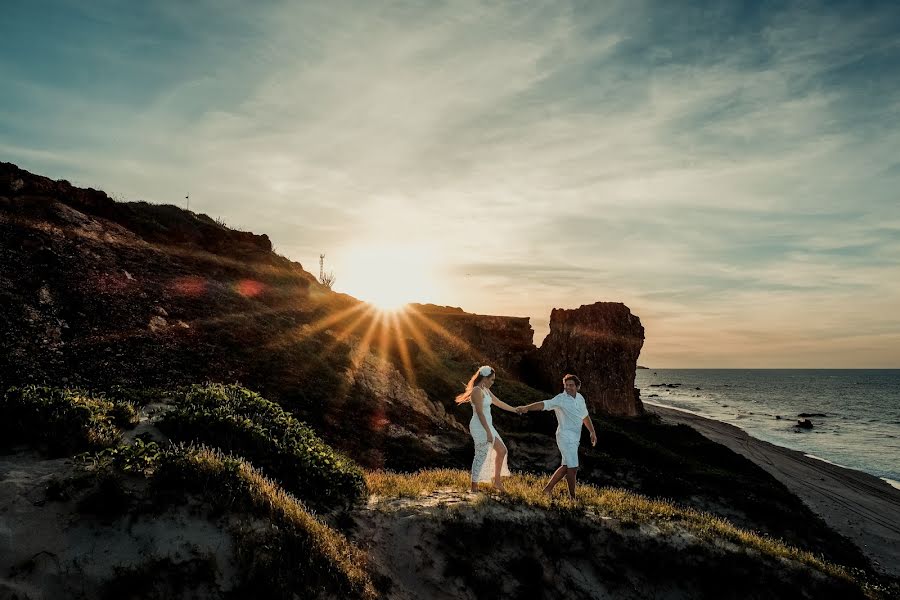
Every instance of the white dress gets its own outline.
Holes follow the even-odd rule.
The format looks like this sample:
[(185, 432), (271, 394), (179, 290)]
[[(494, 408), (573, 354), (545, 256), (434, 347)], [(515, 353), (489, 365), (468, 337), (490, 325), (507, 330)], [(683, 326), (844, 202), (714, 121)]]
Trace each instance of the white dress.
[[(493, 444), (489, 444), (487, 440), (487, 434), (473, 406), (473, 413), (469, 425), (469, 430), (474, 442), (474, 456), (471, 473), (471, 481), (476, 482), (492, 482), (494, 476), (496, 456), (496, 451)], [(489, 391), (485, 390), (482, 397), (483, 414), (495, 440), (503, 441), (492, 424), (491, 411), (491, 395)], [(507, 461), (508, 453), (504, 456), (501, 471), (501, 476), (506, 477), (510, 476)], [(475, 401), (470, 398), (470, 403)]]

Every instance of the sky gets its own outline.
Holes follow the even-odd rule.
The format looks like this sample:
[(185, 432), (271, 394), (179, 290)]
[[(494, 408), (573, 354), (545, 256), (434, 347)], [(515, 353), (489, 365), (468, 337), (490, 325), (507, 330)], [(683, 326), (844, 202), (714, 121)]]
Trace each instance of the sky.
[(0, 25), (0, 159), (43, 175), (105, 190), (116, 199), (182, 204), (189, 192), (192, 210), (222, 219), (231, 227), (270, 235), (277, 251), (317, 274), (320, 252), (336, 277), (335, 289), (366, 299), (385, 286), (410, 300), (462, 307), (470, 312), (531, 317), (539, 345), (547, 331), (550, 310), (602, 301), (623, 302), (642, 320), (647, 336), (639, 363), (655, 367), (900, 368), (900, 5), (896, 2), (639, 2), (290, 2), (217, 0), (140, 2), (6, 0)]

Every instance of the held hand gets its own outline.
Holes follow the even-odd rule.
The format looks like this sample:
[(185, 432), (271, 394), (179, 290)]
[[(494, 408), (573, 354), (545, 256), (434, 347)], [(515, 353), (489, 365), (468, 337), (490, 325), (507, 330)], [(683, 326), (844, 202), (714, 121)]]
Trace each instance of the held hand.
[(516, 407), (515, 408), (515, 412), (520, 415), (524, 413), (524, 407), (522, 406), (518, 406)]

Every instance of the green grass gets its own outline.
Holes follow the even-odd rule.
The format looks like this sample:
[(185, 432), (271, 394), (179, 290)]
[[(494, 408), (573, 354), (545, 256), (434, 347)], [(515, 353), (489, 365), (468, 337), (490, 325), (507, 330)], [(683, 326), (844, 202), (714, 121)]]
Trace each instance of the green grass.
[(313, 430), (274, 404), (251, 391), (236, 385), (207, 384), (193, 386), (181, 395), (174, 408), (168, 412), (160, 423), (160, 428), (175, 441), (201, 443), (244, 458), (276, 481), (288, 491), (307, 502), (320, 507), (350, 505), (362, 498), (365, 492), (363, 473), (352, 460), (335, 451), (318, 437)]
[[(827, 561), (811, 553), (786, 544), (779, 540), (742, 529), (721, 518), (693, 509), (681, 507), (667, 501), (651, 499), (622, 489), (600, 488), (587, 484), (579, 484), (577, 502), (562, 500), (560, 488), (556, 489), (557, 495), (552, 501), (540, 492), (546, 480), (541, 476), (526, 474), (513, 476), (505, 481), (506, 493), (491, 495), (498, 502), (523, 505), (571, 515), (584, 514), (597, 514), (611, 517), (627, 524), (654, 524), (662, 529), (679, 527), (703, 540), (723, 540), (774, 558), (795, 561), (833, 577), (852, 583), (858, 583), (845, 567)], [(386, 497), (416, 497), (441, 489), (450, 489), (462, 492), (468, 490), (470, 483), (467, 471), (439, 469), (422, 471), (412, 474), (399, 474), (388, 472), (370, 472), (366, 474), (366, 483), (371, 494)]]
[(123, 429), (133, 427), (137, 422), (137, 410), (131, 402), (118, 398), (72, 389), (31, 386), (11, 388), (0, 398), (0, 446), (8, 448), (22, 443), (38, 448), (53, 456), (63, 456), (82, 451), (99, 449), (115, 445), (121, 438)]

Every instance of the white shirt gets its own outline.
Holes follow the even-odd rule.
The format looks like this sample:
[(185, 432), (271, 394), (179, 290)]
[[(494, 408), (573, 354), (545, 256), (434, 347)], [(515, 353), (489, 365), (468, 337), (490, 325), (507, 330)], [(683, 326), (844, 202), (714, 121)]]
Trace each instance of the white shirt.
[(589, 415), (584, 398), (578, 392), (574, 398), (565, 392), (563, 392), (549, 400), (544, 401), (544, 410), (553, 410), (556, 414), (558, 421), (557, 435), (564, 434), (569, 434), (580, 437), (584, 418)]

